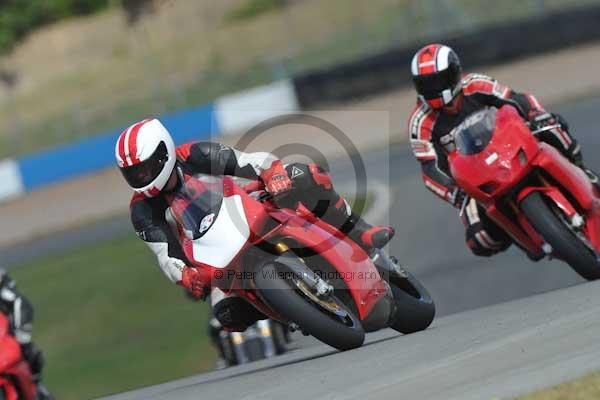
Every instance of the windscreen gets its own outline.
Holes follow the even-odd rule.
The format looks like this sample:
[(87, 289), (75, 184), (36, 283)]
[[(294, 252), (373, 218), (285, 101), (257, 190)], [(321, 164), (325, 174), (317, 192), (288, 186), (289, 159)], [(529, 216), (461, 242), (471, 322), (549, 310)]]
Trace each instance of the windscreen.
[(454, 140), (457, 149), (461, 154), (470, 155), (479, 153), (485, 149), (491, 140), (495, 129), (496, 121), (496, 114), (497, 110), (494, 108), (487, 108), (471, 115), (467, 118), (458, 126), (453, 131)]
[(170, 211), (177, 224), (182, 228), (188, 238), (192, 240), (198, 239), (208, 231), (217, 217), (220, 209), (223, 198), (223, 185), (222, 178), (202, 175), (188, 179), (185, 183), (181, 185), (175, 196), (174, 200), (171, 202)]

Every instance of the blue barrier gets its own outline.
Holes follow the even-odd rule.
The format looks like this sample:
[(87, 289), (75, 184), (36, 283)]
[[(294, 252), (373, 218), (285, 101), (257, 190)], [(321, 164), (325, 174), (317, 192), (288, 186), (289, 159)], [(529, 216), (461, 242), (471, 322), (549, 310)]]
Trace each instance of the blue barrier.
[[(120, 133), (125, 127), (90, 138), (79, 140), (72, 143), (49, 150), (21, 157), (17, 161), (21, 174), (25, 191), (29, 192), (40, 187), (69, 179), (76, 176), (91, 173), (115, 165), (114, 150), (116, 141)], [(159, 117), (161, 121), (173, 135), (174, 139), (177, 144), (192, 140), (208, 139), (213, 135), (219, 135), (220, 131), (215, 115), (213, 103)]]

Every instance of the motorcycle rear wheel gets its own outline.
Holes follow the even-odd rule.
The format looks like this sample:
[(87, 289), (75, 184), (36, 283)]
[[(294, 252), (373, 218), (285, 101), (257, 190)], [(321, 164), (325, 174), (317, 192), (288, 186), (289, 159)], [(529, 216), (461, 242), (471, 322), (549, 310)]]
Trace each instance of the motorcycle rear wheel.
[(408, 334), (424, 330), (430, 326), (435, 316), (435, 305), (433, 300), (427, 290), (409, 273), (405, 270), (406, 278), (390, 278), (390, 285), (396, 306), (396, 312), (394, 321), (390, 325), (391, 328), (403, 334)]
[(278, 271), (286, 271), (285, 265), (275, 262), (269, 262), (258, 268), (254, 278), (254, 282), (264, 302), (284, 318), (299, 325), (302, 331), (339, 350), (350, 350), (361, 346), (365, 338), (365, 333), (359, 319), (332, 294), (331, 297), (346, 315), (347, 319), (343, 320), (316, 303), (299, 290), (294, 282), (282, 278)]
[(523, 199), (521, 203), (521, 209), (531, 224), (536, 229), (557, 255), (571, 266), (579, 275), (588, 280), (595, 280), (600, 278), (600, 264), (595, 255), (556, 214), (560, 210), (553, 211), (552, 206), (547, 203), (539, 192), (533, 192)]

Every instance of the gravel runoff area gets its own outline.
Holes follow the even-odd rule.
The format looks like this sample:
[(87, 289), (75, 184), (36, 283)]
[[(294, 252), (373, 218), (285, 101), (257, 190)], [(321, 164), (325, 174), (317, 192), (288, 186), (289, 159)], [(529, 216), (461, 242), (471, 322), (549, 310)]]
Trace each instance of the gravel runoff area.
[[(72, 181), (43, 189), (11, 202), (0, 205), (0, 219), (5, 227), (0, 233), (0, 247), (10, 246), (83, 224), (126, 213), (130, 192), (116, 169), (110, 169)], [(559, 52), (533, 57), (480, 71), (490, 75), (518, 90), (524, 90), (535, 93), (544, 104), (554, 104), (572, 98), (588, 95), (600, 91), (600, 75), (589, 73), (589, 65), (600, 65), (600, 43), (567, 49)], [(314, 113), (336, 124), (350, 139), (360, 151), (383, 146), (390, 142), (406, 140), (406, 119), (414, 104), (414, 92), (410, 89), (403, 89), (353, 103), (328, 107), (336, 112), (320, 110)], [(268, 143), (257, 139), (249, 149), (269, 150), (291, 142), (311, 144), (318, 143), (318, 148), (325, 156), (333, 157), (341, 151), (337, 143), (321, 143), (317, 130), (295, 125), (279, 128), (275, 135), (269, 135)], [(236, 144), (240, 137), (231, 136), (223, 140), (229, 144)], [(382, 124), (382, 115), (386, 121)]]

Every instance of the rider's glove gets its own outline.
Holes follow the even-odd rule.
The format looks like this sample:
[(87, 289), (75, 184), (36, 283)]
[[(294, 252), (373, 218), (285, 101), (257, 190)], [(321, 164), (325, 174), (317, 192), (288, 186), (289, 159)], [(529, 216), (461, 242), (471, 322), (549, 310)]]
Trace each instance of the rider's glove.
[(270, 194), (274, 195), (278, 195), (288, 191), (292, 189), (292, 182), (287, 173), (280, 160), (278, 160), (272, 163), (271, 167), (263, 171), (260, 177), (263, 181), (265, 183), (266, 189)]
[(182, 272), (182, 279), (178, 283), (188, 290), (195, 298), (204, 300), (210, 293), (210, 273), (207, 272), (199, 268), (189, 267), (185, 267)]

